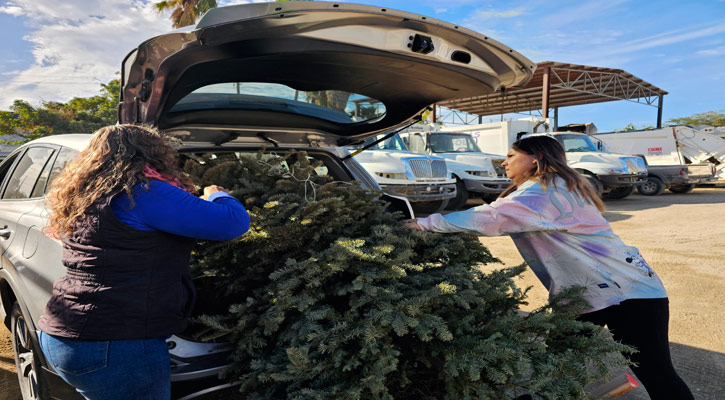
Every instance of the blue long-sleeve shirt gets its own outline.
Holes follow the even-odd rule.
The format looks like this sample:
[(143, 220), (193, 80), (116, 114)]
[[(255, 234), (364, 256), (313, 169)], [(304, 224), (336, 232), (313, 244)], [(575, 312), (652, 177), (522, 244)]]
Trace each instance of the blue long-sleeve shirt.
[(133, 228), (146, 231), (156, 230), (193, 238), (220, 241), (233, 239), (243, 234), (249, 229), (250, 217), (243, 205), (229, 193), (219, 192), (211, 194), (208, 202), (166, 182), (151, 180), (147, 191), (143, 184), (137, 185), (133, 193), (134, 205), (132, 209), (126, 193), (121, 193), (112, 200), (111, 205), (113, 213), (120, 221)]

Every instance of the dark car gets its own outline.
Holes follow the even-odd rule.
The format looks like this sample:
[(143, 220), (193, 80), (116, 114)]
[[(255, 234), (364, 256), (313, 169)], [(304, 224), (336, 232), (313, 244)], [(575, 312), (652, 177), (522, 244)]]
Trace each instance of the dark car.
[[(251, 4), (212, 9), (194, 26), (146, 40), (129, 54), (122, 63), (119, 122), (152, 125), (180, 139), (179, 150), (185, 158), (200, 153), (238, 157), (265, 147), (276, 150), (301, 149), (324, 164), (317, 173), (330, 175), (337, 180), (359, 180), (369, 188), (380, 189), (343, 146), (404, 126), (429, 105), (442, 100), (475, 96), (526, 83), (532, 76), (534, 64), (508, 47), (467, 29), (415, 14), (377, 7), (338, 3), (292, 2)], [(36, 324), (49, 298), (53, 280), (64, 274), (60, 243), (42, 233), (48, 217), (43, 195), (56, 175), (89, 142), (90, 134), (51, 136), (25, 144), (0, 163), (0, 244), (3, 252), (0, 273), (0, 316), (11, 331), (23, 399), (74, 398), (78, 395), (56, 376), (38, 349)], [(172, 397), (188, 399), (234, 386), (217, 378), (227, 364), (228, 349), (225, 344), (201, 343), (182, 333), (167, 339), (172, 362)]]

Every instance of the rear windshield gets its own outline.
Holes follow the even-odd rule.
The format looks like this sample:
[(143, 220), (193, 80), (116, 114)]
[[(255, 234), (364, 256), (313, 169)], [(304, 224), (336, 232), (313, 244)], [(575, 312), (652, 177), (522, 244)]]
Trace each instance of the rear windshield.
[(195, 90), (183, 98), (171, 108), (170, 113), (218, 109), (280, 112), (298, 114), (342, 124), (350, 124), (367, 121), (376, 120), (385, 115), (386, 110), (384, 104), (377, 100), (358, 94), (334, 90), (312, 91), (306, 91), (298, 90), (282, 84), (254, 82), (232, 82), (208, 85)]

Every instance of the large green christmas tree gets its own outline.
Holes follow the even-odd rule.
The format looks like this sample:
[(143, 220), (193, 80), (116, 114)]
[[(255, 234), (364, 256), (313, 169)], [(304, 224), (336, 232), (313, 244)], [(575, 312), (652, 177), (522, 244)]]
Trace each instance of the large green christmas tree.
[(388, 213), (378, 194), (363, 190), (357, 183), (337, 182), (316, 173), (322, 166), (313, 162), (302, 152), (277, 155), (264, 154), (230, 159), (203, 157), (188, 160), (186, 170), (200, 186), (216, 184), (229, 188), (248, 208), (253, 223), (248, 233), (232, 242), (203, 242), (195, 251), (194, 273), (199, 276), (201, 307), (209, 314), (200, 318), (204, 340), (223, 340), (233, 343), (233, 364), (227, 378), (241, 382), (240, 391), (249, 399), (509, 399), (528, 392), (547, 399), (586, 399), (585, 385), (606, 376), (611, 366), (624, 363), (620, 352), (628, 349), (614, 342), (604, 329), (574, 320), (586, 304), (575, 288), (533, 313), (520, 313), (519, 306), (525, 303), (525, 291), (516, 286), (513, 279), (523, 271), (524, 266), (483, 274), (478, 267), (495, 259), (476, 237), (464, 234), (446, 235), (414, 231), (401, 225), (401, 215)]

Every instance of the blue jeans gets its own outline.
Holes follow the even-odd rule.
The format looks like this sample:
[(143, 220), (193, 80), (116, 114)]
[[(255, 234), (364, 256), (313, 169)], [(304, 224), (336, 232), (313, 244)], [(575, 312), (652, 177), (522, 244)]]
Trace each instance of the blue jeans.
[(170, 361), (167, 345), (164, 338), (153, 339), (106, 341), (76, 341), (49, 335), (41, 331), (39, 339), (41, 348), (51, 367), (68, 383), (87, 399), (94, 400), (168, 400), (170, 396)]

